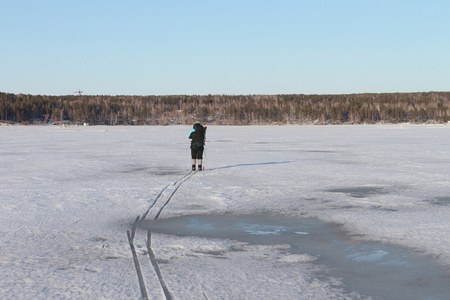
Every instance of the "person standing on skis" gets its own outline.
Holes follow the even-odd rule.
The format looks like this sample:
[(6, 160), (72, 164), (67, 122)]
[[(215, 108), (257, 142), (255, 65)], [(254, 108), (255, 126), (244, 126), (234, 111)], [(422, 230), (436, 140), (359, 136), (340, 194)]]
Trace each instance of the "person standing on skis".
[(197, 120), (193, 126), (193, 128), (190, 133), (189, 135), (189, 139), (191, 139), (191, 147), (190, 145), (191, 150), (192, 166), (192, 171), (196, 171), (196, 160), (198, 160), (198, 170), (201, 171), (202, 169), (202, 163), (205, 141), (205, 136), (207, 127), (202, 125)]

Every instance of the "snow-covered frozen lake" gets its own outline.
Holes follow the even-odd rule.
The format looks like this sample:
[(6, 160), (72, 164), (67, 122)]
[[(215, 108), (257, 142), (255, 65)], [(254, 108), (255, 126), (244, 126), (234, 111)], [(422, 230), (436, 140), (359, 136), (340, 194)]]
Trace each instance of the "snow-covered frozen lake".
[[(390, 125), (342, 126), (260, 126), (242, 127), (208, 126), (205, 171), (190, 174), (189, 126), (151, 127), (110, 127), (0, 126), (0, 270), (0, 299), (140, 299), (144, 294), (153, 299), (450, 299), (450, 125)], [(129, 243), (127, 232), (135, 233), (133, 243)], [(133, 225), (138, 216), (144, 220)]]

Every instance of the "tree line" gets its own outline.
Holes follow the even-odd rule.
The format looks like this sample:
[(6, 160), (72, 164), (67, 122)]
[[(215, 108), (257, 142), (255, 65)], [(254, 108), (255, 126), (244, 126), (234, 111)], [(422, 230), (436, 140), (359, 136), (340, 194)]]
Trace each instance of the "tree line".
[(94, 125), (153, 125), (190, 124), (197, 120), (204, 123), (222, 125), (304, 124), (350, 124), (373, 123), (401, 123), (406, 122), (419, 123), (430, 122), (435, 123), (448, 122), (450, 118), (450, 92), (396, 93), (331, 95), (305, 95), (301, 94), (285, 95), (187, 95), (165, 96), (92, 96), (80, 95), (54, 96), (0, 93), (0, 121), (27, 124), (35, 124), (86, 123)]

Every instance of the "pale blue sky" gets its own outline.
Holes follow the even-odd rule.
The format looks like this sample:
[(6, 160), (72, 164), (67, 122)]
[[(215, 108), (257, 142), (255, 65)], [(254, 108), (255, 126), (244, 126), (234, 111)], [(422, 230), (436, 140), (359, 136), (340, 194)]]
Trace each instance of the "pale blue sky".
[(147, 1), (45, 0), (0, 0), (0, 92), (51, 95), (68, 95), (79, 89), (88, 95), (266, 94), (321, 94), (450, 91), (450, 0), (403, 1), (387, 0), (370, 1), (360, 0), (239, 0)]

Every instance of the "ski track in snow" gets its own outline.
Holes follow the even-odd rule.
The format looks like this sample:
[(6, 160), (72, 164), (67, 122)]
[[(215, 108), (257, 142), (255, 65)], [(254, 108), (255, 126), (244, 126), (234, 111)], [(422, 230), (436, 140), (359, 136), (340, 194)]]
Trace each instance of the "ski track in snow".
[[(164, 187), (155, 199), (147, 211), (141, 216), (143, 217), (138, 216), (135, 221), (131, 229), (127, 231), (128, 239), (133, 256), (142, 296), (144, 300), (149, 298), (144, 278), (134, 244), (134, 241), (136, 233), (136, 229), (140, 222), (144, 221), (149, 215), (154, 220), (158, 219), (166, 206), (181, 186), (197, 172), (192, 171), (170, 184)], [(146, 245), (150, 261), (155, 271), (158, 280), (164, 293), (165, 299), (171, 300), (172, 296), (165, 282), (155, 255), (151, 245), (152, 236), (150, 230), (147, 235)], [(152, 211), (157, 209), (157, 213), (152, 217)]]

